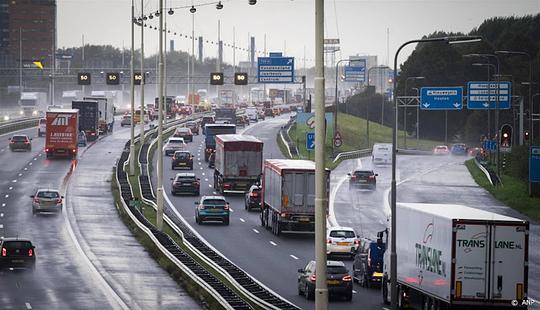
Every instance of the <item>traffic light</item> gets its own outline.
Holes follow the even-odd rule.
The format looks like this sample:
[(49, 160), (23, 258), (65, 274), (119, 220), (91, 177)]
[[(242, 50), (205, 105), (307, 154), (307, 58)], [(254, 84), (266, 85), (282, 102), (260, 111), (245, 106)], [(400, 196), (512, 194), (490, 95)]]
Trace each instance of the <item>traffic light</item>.
[(246, 73), (235, 73), (234, 80), (234, 84), (237, 85), (247, 85), (248, 83), (248, 74)]
[(78, 85), (90, 85), (91, 83), (91, 74), (89, 73), (78, 73), (77, 77), (77, 81)]
[(224, 83), (224, 77), (222, 72), (212, 72), (210, 76), (210, 84), (213, 85), (223, 85)]
[(508, 148), (512, 146), (512, 126), (508, 124), (504, 124), (501, 128), (500, 145), (500, 147), (504, 147)]
[(118, 73), (107, 73), (106, 76), (106, 84), (109, 85), (119, 85), (120, 83), (120, 74)]
[(143, 80), (143, 76), (140, 72), (136, 72), (133, 74), (134, 84), (135, 85), (141, 85), (141, 81)]
[(527, 142), (529, 141), (529, 132), (530, 131), (526, 130), (524, 132), (524, 141)]

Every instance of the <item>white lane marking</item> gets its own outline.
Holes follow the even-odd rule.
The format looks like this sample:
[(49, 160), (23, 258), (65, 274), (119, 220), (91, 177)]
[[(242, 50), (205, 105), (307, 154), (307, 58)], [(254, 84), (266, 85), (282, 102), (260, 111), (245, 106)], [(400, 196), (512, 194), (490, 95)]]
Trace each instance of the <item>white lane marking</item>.
[(290, 256), (289, 254), (290, 257), (296, 260), (299, 260), (299, 258), (291, 254)]
[(358, 292), (356, 290), (352, 290), (352, 293), (355, 294)]
[(212, 184), (207, 185), (211, 188), (212, 186)]
[(35, 161), (38, 159), (36, 158), (32, 159)]
[(261, 233), (257, 230), (255, 229), (251, 229), (257, 234)]
[(25, 171), (29, 169), (27, 168), (26, 166), (24, 169)]
[(31, 310), (32, 308), (31, 304), (28, 302), (26, 302), (25, 305), (27, 310)]
[(208, 182), (208, 178), (203, 179), (207, 182)]
[(40, 153), (37, 155), (41, 157), (41, 156), (44, 154)]
[(11, 181), (14, 183), (18, 182), (17, 181), (16, 179)]
[(0, 213), (0, 217), (4, 217), (4, 213)]
[[(7, 194), (6, 193), (5, 198), (8, 198), (9, 196), (9, 194)], [(5, 204), (2, 205), (5, 206)]]
[[(5, 207), (6, 205), (6, 203), (2, 203), (2, 207)], [(7, 198), (7, 197), (6, 196), (6, 198)]]
[(0, 229), (3, 229), (3, 224), (0, 224)]
[(29, 163), (30, 167), (33, 163), (31, 162)]
[(14, 187), (9, 187), (9, 190), (12, 190), (13, 188)]
[[(332, 190), (330, 194), (329, 201), (329, 214), (327, 220), (331, 227), (332, 226), (339, 226), (335, 216), (334, 206), (335, 204), (335, 198), (339, 189), (348, 178), (348, 177), (349, 176), (345, 175), (344, 176), (340, 178), (337, 184)], [(357, 162), (357, 167), (358, 169), (362, 168), (362, 163), (360, 157)]]
[(218, 193), (215, 191), (213, 191), (213, 194), (216, 195)]
[(274, 246), (278, 246), (277, 245), (275, 242), (271, 241), (269, 241), (270, 244)]
[(205, 173), (203, 171), (202, 175), (205, 176)]
[(19, 172), (18, 176), (22, 176), (24, 174), (20, 173)]
[(203, 170), (203, 167), (200, 167), (200, 170)]
[(244, 223), (245, 223), (245, 220), (243, 218), (239, 218), (240, 221)]

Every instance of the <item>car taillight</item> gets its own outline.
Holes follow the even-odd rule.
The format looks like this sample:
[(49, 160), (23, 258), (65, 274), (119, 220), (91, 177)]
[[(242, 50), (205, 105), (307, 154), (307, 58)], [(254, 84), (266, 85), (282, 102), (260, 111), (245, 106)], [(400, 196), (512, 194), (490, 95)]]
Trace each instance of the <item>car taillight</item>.
[(360, 241), (358, 240), (354, 240), (354, 244), (359, 246), (360, 245)]
[(369, 176), (369, 179), (375, 179), (375, 176)]
[(343, 276), (342, 281), (346, 282), (350, 282), (352, 281), (352, 277), (349, 275), (345, 275), (347, 276)]
[(10, 144), (14, 144), (16, 142), (12, 140), (11, 139)]
[(224, 183), (223, 186), (223, 188), (228, 189), (232, 188), (231, 187), (231, 184), (227, 183)]
[(62, 199), (60, 198), (59, 197), (56, 201), (57, 204), (61, 204), (62, 203)]
[(2, 256), (5, 257), (7, 256), (7, 252), (6, 248), (2, 248)]
[(227, 205), (225, 205), (224, 208), (224, 210), (228, 211), (229, 210), (229, 206)]
[(28, 256), (31, 257), (33, 256), (33, 249), (29, 249), (28, 252)]
[(249, 196), (254, 197), (258, 197), (258, 193), (254, 192), (253, 192), (249, 194), (251, 195)]
[(76, 149), (72, 149), (72, 152), (75, 153), (78, 151)]
[(97, 134), (95, 132), (91, 132), (90, 135), (95, 136)]
[(45, 152), (49, 152), (49, 149), (47, 148), (46, 147)]
[(284, 212), (280, 214), (282, 218), (287, 218), (288, 216), (288, 214)]
[(354, 180), (356, 179), (356, 176), (352, 175), (354, 176), (351, 176), (351, 179)]
[(371, 267), (371, 259), (368, 255), (367, 262), (368, 267)]
[(39, 198), (34, 198), (33, 201), (34, 203), (39, 204), (40, 202)]
[(310, 276), (309, 279), (311, 282), (315, 282), (316, 280), (316, 275), (314, 274)]
[(330, 239), (327, 239), (327, 244), (332, 244), (332, 239), (328, 238)]
[(26, 140), (28, 141), (23, 142), (26, 144), (30, 144), (30, 141)]
[(200, 182), (198, 181), (193, 182), (194, 185), (200, 185)]

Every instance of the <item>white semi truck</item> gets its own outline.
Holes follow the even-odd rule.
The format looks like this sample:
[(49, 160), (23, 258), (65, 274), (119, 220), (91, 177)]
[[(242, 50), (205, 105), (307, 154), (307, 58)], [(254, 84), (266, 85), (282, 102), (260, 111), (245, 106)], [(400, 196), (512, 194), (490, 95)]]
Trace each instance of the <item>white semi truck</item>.
[[(397, 293), (397, 304), (400, 309), (406, 307), (414, 301), (419, 302), (422, 309), (436, 310), (441, 309), (474, 308), (489, 309), (497, 307), (512, 308), (526, 304), (527, 296), (529, 222), (461, 205), (405, 203), (398, 203), (396, 214)], [(391, 240), (387, 240), (388, 247), (384, 257), (384, 273), (382, 287), (383, 302), (389, 303), (391, 288), (390, 256)]]
[(43, 92), (21, 92), (20, 97), (19, 103), (21, 110), (21, 114), (28, 117), (38, 116), (40, 112), (44, 112), (46, 110), (47, 102), (47, 94)]

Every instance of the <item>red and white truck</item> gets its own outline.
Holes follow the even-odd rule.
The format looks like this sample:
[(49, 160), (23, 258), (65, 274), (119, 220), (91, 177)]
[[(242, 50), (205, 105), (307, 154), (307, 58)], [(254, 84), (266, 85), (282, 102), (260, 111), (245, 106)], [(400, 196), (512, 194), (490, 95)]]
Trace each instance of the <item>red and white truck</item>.
[(49, 158), (56, 156), (61, 157), (76, 158), (78, 151), (78, 109), (55, 109), (46, 112), (46, 138), (45, 149), (46, 157)]
[[(414, 301), (420, 301), (422, 309), (440, 309), (473, 308), (488, 309), (504, 307), (508, 309), (527, 305), (528, 253), (529, 225), (527, 221), (461, 205), (406, 203), (398, 203), (396, 212), (397, 296), (397, 303), (402, 309)], [(390, 251), (386, 250), (384, 257), (384, 273), (382, 287), (383, 302), (389, 303), (391, 287), (390, 266)]]
[(259, 180), (262, 170), (263, 148), (263, 142), (252, 136), (236, 134), (227, 134), (223, 135), (216, 135), (215, 140), (216, 144), (214, 182), (214, 188), (221, 193), (244, 193), (248, 191), (252, 185)]
[[(272, 230), (273, 234), (278, 235), (283, 231), (303, 231), (314, 232), (315, 216), (315, 162), (306, 160), (274, 159), (267, 159), (264, 163), (262, 182), (262, 198), (261, 225)], [(326, 170), (327, 195), (329, 191), (330, 170)]]

